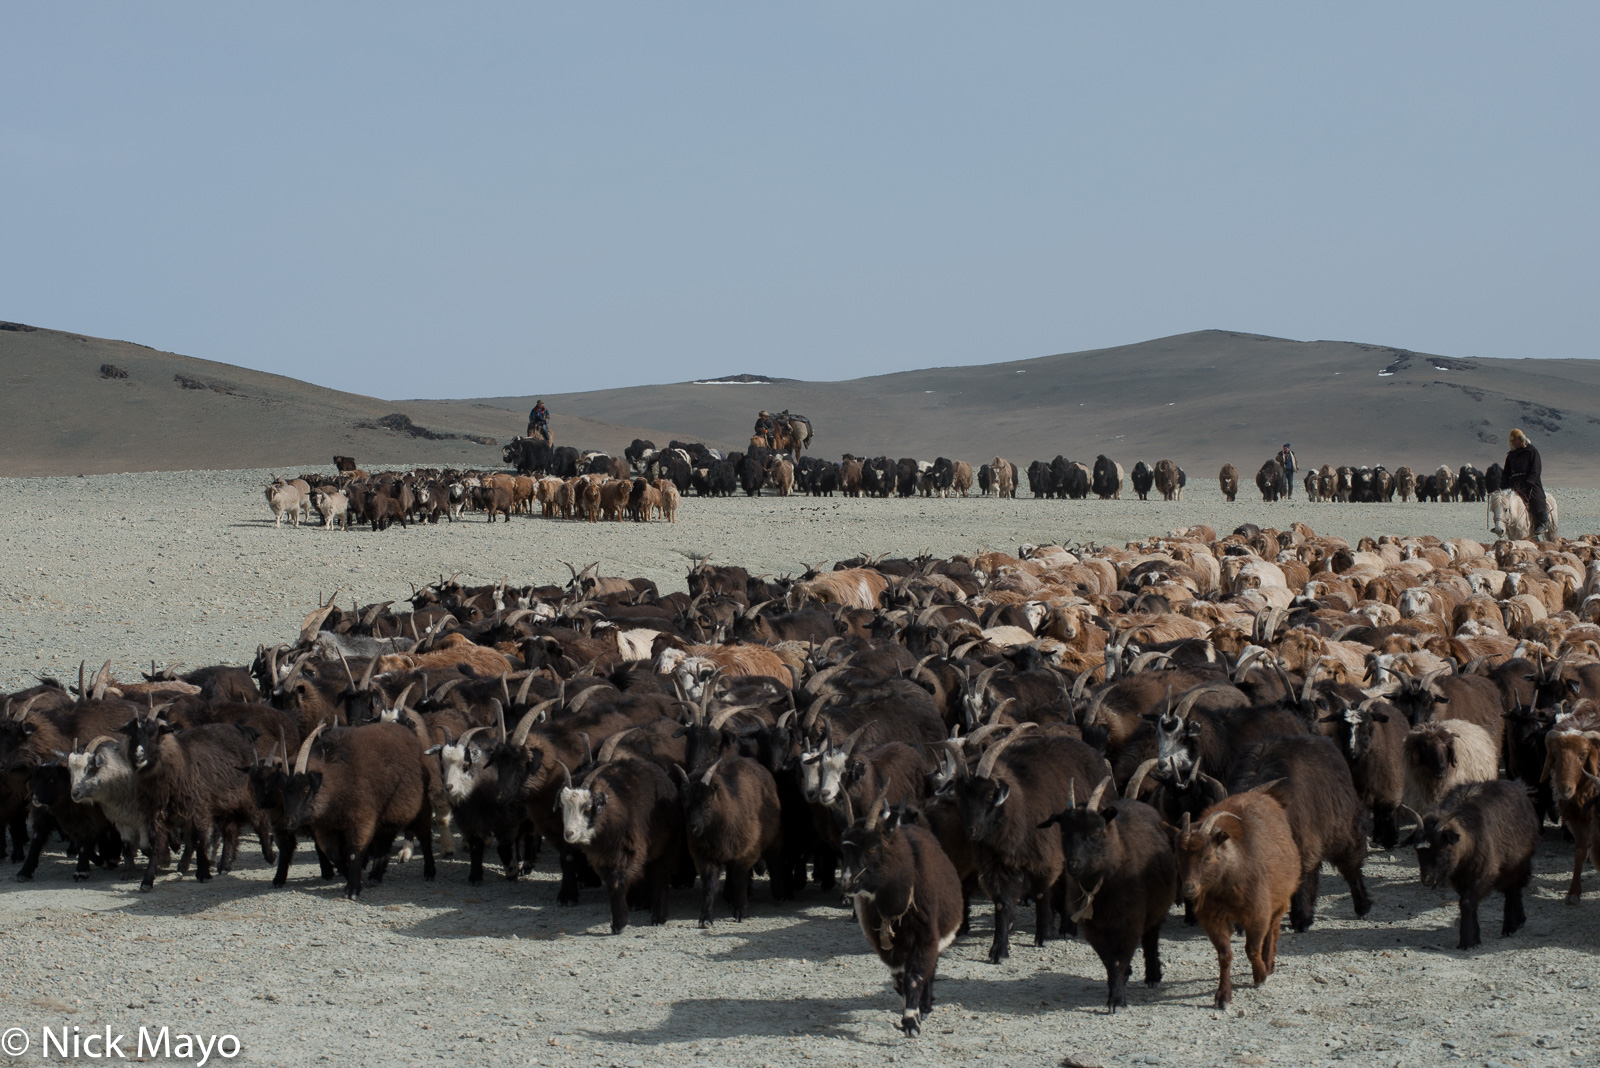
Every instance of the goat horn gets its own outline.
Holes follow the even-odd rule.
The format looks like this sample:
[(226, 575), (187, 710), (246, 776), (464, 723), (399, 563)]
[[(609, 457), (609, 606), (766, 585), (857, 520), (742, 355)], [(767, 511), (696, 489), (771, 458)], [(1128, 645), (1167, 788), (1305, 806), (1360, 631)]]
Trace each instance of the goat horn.
[(563, 781), (563, 788), (570, 790), (574, 784), (571, 775), (570, 770), (564, 762), (558, 761), (558, 765), (561, 769)]
[(466, 731), (457, 739), (455, 744), (465, 750), (470, 740), (477, 734), (491, 729), (484, 726), (477, 726), (471, 728)]
[(504, 707), (498, 699), (491, 699), (491, 703), (494, 707), (498, 737), (503, 744), (507, 738), (506, 724), (504, 712)]
[(311, 746), (313, 742), (322, 732), (326, 727), (327, 723), (319, 723), (303, 741), (295, 759), (294, 774), (298, 775), (306, 773), (311, 752)]
[(92, 683), (92, 696), (95, 701), (103, 699), (110, 682), (110, 670), (111, 661), (107, 660), (96, 674)]
[(1156, 651), (1142, 653), (1128, 665), (1127, 674), (1139, 674), (1145, 669), (1147, 665), (1158, 660), (1170, 661), (1172, 657), (1169, 653)]
[(975, 772), (976, 777), (986, 778), (991, 776), (995, 764), (1000, 754), (1014, 742), (1037, 725), (1031, 722), (1018, 725), (1008, 736), (985, 751)]
[(541, 711), (556, 703), (552, 700), (541, 703), (525, 712), (514, 729), (509, 744), (515, 747), (519, 748), (525, 745), (532, 727)]
[(776, 725), (779, 728), (787, 728), (797, 714), (796, 710), (790, 709), (779, 716)]
[(342, 649), (336, 648), (336, 652), (339, 660), (347, 677), (348, 682), (353, 690), (356, 685), (356, 680), (345, 656)]
[(81, 659), (78, 674), (78, 693), (80, 702), (86, 700), (88, 692), (86, 678), (86, 661)]
[(1226, 816), (1233, 818), (1243, 823), (1244, 819), (1234, 812), (1224, 810), (1212, 812), (1204, 818), (1198, 828), (1198, 832), (1203, 835), (1209, 834), (1218, 820)]
[(704, 786), (709, 786), (717, 769), (724, 759), (720, 757), (709, 766), (701, 778), (701, 784)]
[(1157, 758), (1150, 758), (1139, 765), (1130, 779), (1126, 791), (1126, 796), (1133, 799), (1138, 799), (1142, 790), (1145, 780), (1158, 763)]
[(1109, 790), (1114, 800), (1116, 797), (1116, 790), (1113, 778), (1107, 775), (1100, 783), (1091, 794), (1087, 804), (1088, 809), (1097, 812), (1105, 795)]
[(1312, 661), (1307, 670), (1306, 677), (1300, 696), (1300, 702), (1302, 706), (1310, 704), (1313, 699), (1315, 680), (1320, 672), (1321, 662), (1320, 658)]
[(1067, 809), (1070, 810), (1076, 807), (1075, 793), (1076, 787), (1076, 777), (1072, 775), (1069, 779), (1069, 794), (1067, 802)]
[[(750, 706), (739, 705), (721, 710), (709, 724), (710, 728), (714, 730), (720, 730), (727, 721), (737, 714), (751, 710)], [(789, 715), (793, 713), (785, 713)]]
[(86, 753), (93, 753), (102, 744), (109, 742), (116, 743), (119, 739), (111, 735), (101, 735), (94, 738), (88, 743), (81, 747), (75, 747), (77, 752)]
[(886, 783), (879, 791), (872, 803), (866, 817), (865, 829), (872, 830), (876, 828), (881, 820), (882, 815), (892, 784)]
[(406, 701), (411, 691), (414, 687), (416, 683), (408, 683), (402, 690), (395, 700), (392, 707), (398, 711), (405, 711)]
[(614, 756), (616, 750), (627, 736), (638, 733), (643, 728), (633, 727), (610, 735), (603, 743), (596, 758), (596, 764), (603, 764), (609, 762)]
[(848, 736), (841, 747), (839, 747), (846, 757), (851, 756), (856, 745), (861, 737), (872, 724), (868, 723), (859, 727)]
[(523, 705), (526, 701), (527, 697), (535, 672), (530, 670), (524, 678), (515, 698), (514, 707)]
[(370, 659), (359, 685), (359, 689), (364, 691), (370, 688), (371, 680), (379, 658), (375, 656)]

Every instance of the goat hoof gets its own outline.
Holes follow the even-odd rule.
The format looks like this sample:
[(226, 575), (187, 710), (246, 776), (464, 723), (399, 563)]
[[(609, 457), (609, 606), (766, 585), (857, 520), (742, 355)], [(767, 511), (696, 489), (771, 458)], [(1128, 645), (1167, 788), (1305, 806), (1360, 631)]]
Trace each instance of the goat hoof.
[(76, 882), (84, 882), (88, 881), (90, 877), (90, 873), (86, 872), (74, 872), (73, 879)]
[(908, 1038), (917, 1037), (920, 1033), (920, 1020), (918, 1016), (914, 1015), (909, 1015), (902, 1018), (897, 1026)]
[(16, 881), (23, 882), (30, 882), (34, 879), (32, 873), (24, 874), (19, 872), (15, 876)]

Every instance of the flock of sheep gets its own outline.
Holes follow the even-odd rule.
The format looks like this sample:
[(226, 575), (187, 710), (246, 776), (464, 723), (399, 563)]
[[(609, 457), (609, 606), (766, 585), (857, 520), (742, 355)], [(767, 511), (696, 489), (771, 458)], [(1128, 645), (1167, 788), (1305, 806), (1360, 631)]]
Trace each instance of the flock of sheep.
[[(75, 879), (125, 864), (149, 891), (176, 853), (192, 853), (197, 879), (228, 872), (249, 829), (285, 886), (301, 846), (354, 898), (385, 878), (392, 858), (421, 853), (427, 879), (460, 838), (479, 882), (490, 844), (513, 881), (553, 853), (565, 905), (600, 887), (619, 932), (638, 908), (667, 923), (671, 888), (701, 883), (699, 923), (715, 922), (719, 888), (734, 919), (816, 889), (846, 896), (904, 1000), (898, 1026), (912, 1036), (930, 1008), (939, 954), (973, 927), (972, 906), (992, 903), (989, 960), (1005, 962), (1018, 907), (1032, 904), (1034, 945), (1080, 934), (1105, 963), (1109, 1009), (1125, 1006), (1135, 951), (1148, 984), (1162, 980), (1161, 933), (1175, 906), (1213, 940), (1220, 965), (1215, 1005), (1230, 1001), (1233, 930), (1241, 927), (1255, 984), (1274, 973), (1282, 919), (1297, 933), (1314, 924), (1323, 862), (1345, 879), (1358, 917), (1372, 906), (1362, 870), (1369, 846), (1415, 845), (1421, 879), (1459, 892), (1461, 947), (1478, 944), (1480, 900), (1503, 894), (1502, 936), (1522, 926), (1534, 844), (1558, 820), (1574, 837), (1573, 902), (1594, 837), (1600, 734), (1600, 548), (1595, 537), (1549, 542), (1327, 537), (1297, 523), (1287, 530), (1186, 528), (1118, 548), (1039, 546), (946, 559), (863, 558), (777, 580), (701, 561), (680, 593), (582, 568), (567, 585), (466, 587), (444, 579), (415, 592), (408, 607), (319, 605), (292, 644), (258, 649), (254, 662), (117, 680), (108, 665), (71, 688), (53, 680), (5, 696), (0, 714), (1, 818), (28, 879), (60, 835), (75, 851)], [(770, 894), (750, 894), (763, 872)]]

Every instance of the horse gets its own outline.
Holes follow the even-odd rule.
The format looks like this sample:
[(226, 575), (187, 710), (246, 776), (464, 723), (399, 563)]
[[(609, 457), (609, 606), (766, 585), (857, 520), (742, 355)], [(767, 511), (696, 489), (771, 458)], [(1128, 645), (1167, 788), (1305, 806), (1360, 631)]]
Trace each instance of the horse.
[[(1512, 490), (1500, 490), (1487, 495), (1487, 514), (1489, 531), (1497, 537), (1515, 540), (1530, 540), (1532, 535), (1532, 520), (1525, 501)], [(1557, 501), (1547, 490), (1545, 495), (1548, 511), (1547, 539), (1553, 540), (1557, 537), (1558, 511)]]

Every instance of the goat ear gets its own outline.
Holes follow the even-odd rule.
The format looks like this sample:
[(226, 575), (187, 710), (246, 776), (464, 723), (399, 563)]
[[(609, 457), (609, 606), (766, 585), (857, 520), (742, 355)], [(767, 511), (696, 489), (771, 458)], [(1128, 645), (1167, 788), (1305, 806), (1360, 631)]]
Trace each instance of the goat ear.
[(1009, 783), (1002, 782), (1000, 785), (993, 803), (995, 808), (1003, 805), (1009, 796), (1010, 790)]
[(1228, 841), (1231, 836), (1229, 831), (1221, 827), (1213, 828), (1211, 835), (1212, 844), (1220, 846)]
[(437, 755), (442, 749), (444, 745), (434, 745), (424, 751), (425, 755)]
[(1448, 698), (1444, 696), (1435, 696), (1434, 700), (1436, 704), (1446, 704), (1450, 703)]
[(1053, 825), (1056, 825), (1061, 823), (1063, 813), (1056, 813), (1037, 825), (1038, 829), (1043, 829)]
[(1099, 810), (1101, 817), (1108, 823), (1112, 822), (1117, 816), (1120, 810), (1116, 803), (1108, 803)]
[(1567, 679), (1566, 685), (1570, 692), (1575, 696), (1581, 691), (1581, 683), (1575, 679)]
[(1381, 723), (1386, 723), (1390, 721), (1390, 717), (1386, 713), (1373, 711), (1369, 713), (1370, 716), (1373, 721)]
[(313, 770), (307, 773), (308, 782), (314, 792), (320, 790), (323, 780), (323, 775), (321, 771)]

